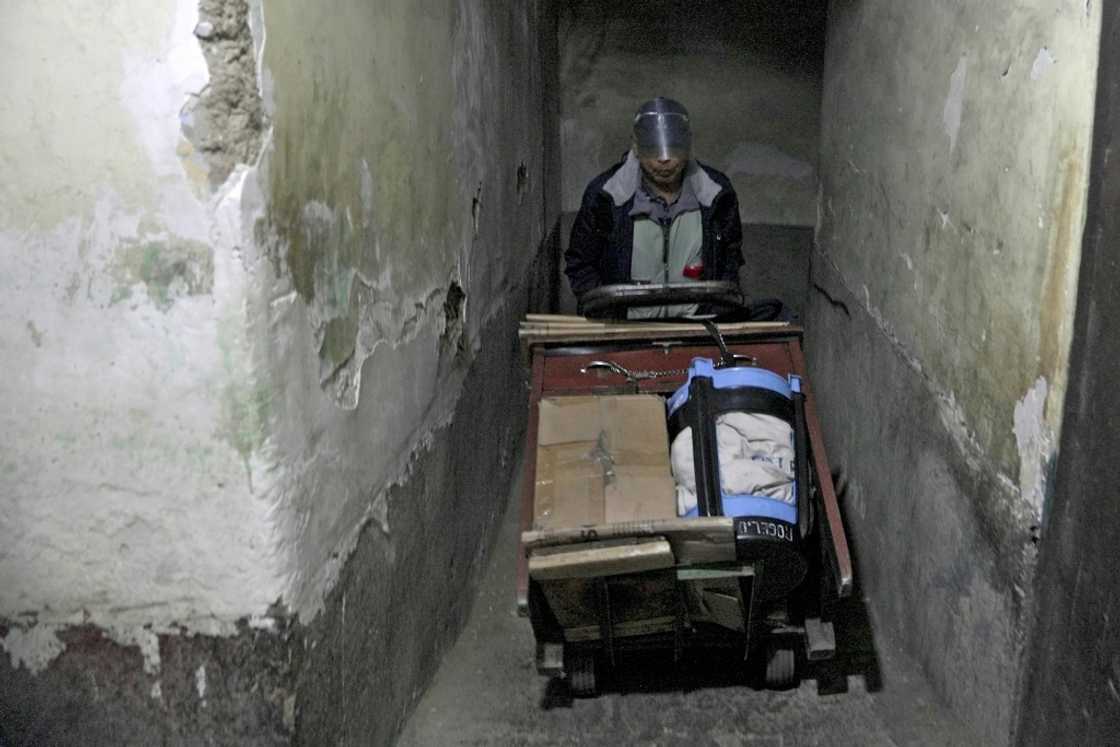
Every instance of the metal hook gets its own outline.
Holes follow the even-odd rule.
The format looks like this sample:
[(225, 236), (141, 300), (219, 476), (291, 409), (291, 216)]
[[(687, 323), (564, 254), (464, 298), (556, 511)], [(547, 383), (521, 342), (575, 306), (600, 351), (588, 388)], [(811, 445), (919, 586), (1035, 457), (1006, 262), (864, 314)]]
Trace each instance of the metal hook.
[(631, 383), (636, 383), (637, 379), (635, 375), (627, 369), (611, 361), (596, 360), (589, 363), (580, 369), (581, 374), (587, 374), (598, 369), (605, 369), (624, 377)]

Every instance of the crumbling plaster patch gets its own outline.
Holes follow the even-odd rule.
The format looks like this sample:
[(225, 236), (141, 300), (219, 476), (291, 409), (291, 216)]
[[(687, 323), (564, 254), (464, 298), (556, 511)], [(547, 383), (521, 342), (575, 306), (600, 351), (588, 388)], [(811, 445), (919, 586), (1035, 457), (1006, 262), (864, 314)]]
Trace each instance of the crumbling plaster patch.
[(237, 164), (250, 164), (256, 161), (267, 124), (262, 103), (255, 44), (250, 25), (250, 4), (244, 0), (200, 0), (199, 5), (199, 20), (194, 29), (207, 63), (209, 78), (205, 87), (191, 95), (181, 114), (184, 135), (188, 141), (180, 149), (180, 155), (207, 174), (210, 186), (215, 189), (224, 183)]
[(950, 78), (948, 94), (946, 98), (942, 118), (945, 131), (950, 140), (949, 153), (955, 152), (963, 112), (967, 78), (968, 57), (962, 54), (955, 69)]
[(1036, 514), (1036, 521), (1040, 522), (1044, 505), (1049, 467), (1054, 454), (1054, 438), (1045, 416), (1048, 391), (1048, 381), (1041, 375), (1015, 407), (1014, 414), (1014, 432), (1019, 451), (1019, 476), (1018, 485), (1020, 494), (1028, 503)]
[(7, 653), (14, 667), (24, 666), (33, 673), (39, 673), (65, 649), (64, 645), (55, 634), (56, 630), (52, 625), (34, 625), (26, 629), (15, 627), (9, 629), (6, 636), (0, 639), (0, 646)]

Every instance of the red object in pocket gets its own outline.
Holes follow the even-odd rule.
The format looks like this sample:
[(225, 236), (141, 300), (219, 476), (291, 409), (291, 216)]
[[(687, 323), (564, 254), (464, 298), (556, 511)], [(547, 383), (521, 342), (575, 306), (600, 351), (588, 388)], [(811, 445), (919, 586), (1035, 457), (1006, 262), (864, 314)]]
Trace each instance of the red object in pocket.
[(696, 264), (683, 267), (682, 273), (684, 277), (695, 280), (699, 280), (702, 276), (704, 268), (702, 264)]

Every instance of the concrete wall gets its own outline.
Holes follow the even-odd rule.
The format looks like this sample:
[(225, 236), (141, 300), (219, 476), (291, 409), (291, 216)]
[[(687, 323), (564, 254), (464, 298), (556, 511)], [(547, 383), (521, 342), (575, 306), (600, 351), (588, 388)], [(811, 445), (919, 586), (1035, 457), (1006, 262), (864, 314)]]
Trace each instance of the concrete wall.
[[(297, 699), (304, 649), (347, 634), (346, 645), (396, 646), (388, 628), (353, 625), (339, 578), (375, 578), (385, 595), (367, 596), (361, 617), (398, 621), (447, 614), (444, 627), (414, 625), (395, 670), (397, 694), (361, 706), (388, 739), (456, 628), (507, 488), (520, 421), (493, 415), (519, 406), (515, 320), (529, 302), (548, 303), (553, 266), (557, 198), (543, 189), (558, 170), (548, 143), (542, 76), (554, 74), (540, 3), (409, 2), (340, 4), (327, 11), (281, 0), (131, 3), (109, 10), (83, 0), (17, 4), (6, 12), (0, 56), (22, 74), (2, 93), (0, 152), (8, 175), (0, 189), (0, 342), (13, 374), (2, 379), (0, 490), (6, 519), (0, 527), (0, 698), (20, 707), (0, 738), (76, 739), (64, 714), (116, 692), (122, 704), (103, 719), (106, 732), (169, 738), (179, 729), (239, 740), (252, 720), (263, 743), (301, 733), (314, 742), (327, 692), (312, 676)], [(465, 398), (491, 410), (464, 416), (493, 427), (452, 449), (455, 418)], [(436, 518), (444, 522), (440, 551), (416, 566)], [(350, 692), (388, 682), (375, 667)], [(406, 495), (418, 504), (396, 509), (390, 495)], [(354, 567), (359, 546), (371, 567)], [(464, 464), (486, 465), (485, 481)]]
[(697, 3), (686, 0), (655, 0), (651, 2), (597, 3), (586, 0), (561, 4), (561, 101), (564, 211), (577, 211), (585, 185), (629, 148), (632, 117), (639, 104), (659, 94), (682, 100), (692, 113), (696, 156), (728, 174), (738, 192), (744, 222), (809, 226), (814, 223), (824, 7), (820, 2)]
[(963, 2), (914, 6), (875, 0), (830, 3), (823, 106), (818, 237), (813, 264), (809, 354), (833, 460), (847, 477), (846, 510), (860, 560), (859, 571), (884, 639), (900, 643), (921, 661), (943, 696), (986, 745), (1009, 739), (1041, 518), (1059, 431), (1085, 205), (1100, 4), (1052, 0), (1018, 3)]
[(1114, 155), (1120, 142), (1120, 7), (1110, 3), (1102, 7), (1102, 36), (1093, 149), (1089, 164), (1090, 186), (1069, 377), (1054, 490), (1044, 523), (1036, 590), (1036, 619), (1027, 661), (1025, 695), (1020, 712), (1019, 745), (1108, 744), (1120, 733), (1120, 630), (1114, 622), (1120, 613), (1120, 577), (1116, 572), (1116, 545), (1120, 532), (1120, 513), (1116, 509), (1115, 491), (1120, 478), (1116, 454), (1120, 446), (1115, 425), (1120, 414), (1120, 394), (1115, 385), (1114, 362), (1120, 358), (1120, 301), (1115, 290), (1120, 283), (1120, 264), (1115, 261), (1120, 244), (1120, 165)]

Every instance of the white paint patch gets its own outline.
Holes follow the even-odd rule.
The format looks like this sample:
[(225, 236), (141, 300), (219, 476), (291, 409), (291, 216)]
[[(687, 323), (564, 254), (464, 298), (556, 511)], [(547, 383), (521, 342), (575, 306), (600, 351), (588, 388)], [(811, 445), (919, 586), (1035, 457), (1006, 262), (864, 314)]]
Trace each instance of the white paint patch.
[(0, 640), (0, 646), (8, 653), (13, 669), (23, 665), (33, 674), (37, 674), (45, 669), (65, 648), (63, 642), (56, 637), (57, 626), (37, 624), (25, 630), (18, 627), (12, 627), (4, 638)]
[(1041, 47), (1032, 65), (1030, 75), (1031, 81), (1037, 81), (1054, 65), (1056, 61), (1047, 47)]
[(195, 671), (195, 687), (199, 698), (205, 700), (207, 685), (207, 678), (205, 664), (201, 664)]
[(143, 627), (114, 627), (106, 631), (110, 638), (125, 646), (134, 645), (138, 647), (143, 658), (143, 668), (146, 674), (156, 674), (160, 673), (161, 661), (159, 647), (159, 637), (152, 629)]
[(771, 143), (740, 143), (726, 158), (724, 164), (724, 171), (729, 176), (740, 174), (752, 176), (772, 176), (783, 177), (803, 182), (813, 176), (814, 168), (809, 162), (787, 154)]
[(943, 122), (944, 130), (950, 140), (950, 153), (954, 152), (961, 123), (966, 86), (967, 72), (967, 57), (962, 55), (950, 79), (949, 93), (946, 99), (943, 111)]
[(156, 680), (151, 687), (149, 695), (153, 699), (162, 701), (162, 688), (160, 680)]
[(1046, 467), (1052, 453), (1053, 435), (1045, 420), (1045, 406), (1049, 388), (1047, 380), (1040, 376), (1014, 408), (1014, 432), (1019, 453), (1019, 489), (1021, 497), (1029, 504), (1037, 516), (1041, 517), (1046, 485)]

